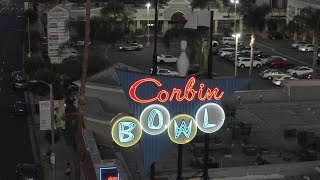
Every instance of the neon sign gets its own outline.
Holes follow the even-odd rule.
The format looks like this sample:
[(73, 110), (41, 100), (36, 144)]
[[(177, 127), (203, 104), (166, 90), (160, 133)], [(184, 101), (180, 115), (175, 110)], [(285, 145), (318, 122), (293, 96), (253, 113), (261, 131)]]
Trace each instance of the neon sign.
[(174, 88), (170, 91), (164, 89), (160, 90), (159, 91), (156, 96), (148, 99), (141, 99), (136, 93), (140, 85), (144, 84), (145, 83), (150, 83), (154, 84), (158, 87), (162, 87), (162, 83), (159, 81), (153, 78), (147, 78), (141, 79), (132, 84), (129, 90), (129, 95), (132, 100), (138, 103), (142, 103), (143, 104), (158, 101), (162, 103), (175, 100), (179, 102), (184, 101), (189, 101), (189, 102), (197, 98), (201, 101), (210, 100), (212, 99), (219, 100), (223, 97), (224, 93), (225, 92), (216, 87), (214, 89), (206, 88), (205, 90), (205, 85), (204, 83), (200, 83), (198, 90), (194, 90), (194, 86), (196, 83), (196, 79), (192, 76), (187, 82), (185, 86), (184, 90), (178, 88)]
[(120, 176), (118, 172), (117, 167), (101, 167), (100, 170), (100, 180), (120, 180)]
[(112, 137), (115, 142), (120, 146), (124, 147), (128, 147), (133, 145), (137, 143), (140, 139), (142, 135), (142, 129), (147, 133), (151, 135), (157, 135), (162, 133), (167, 129), (169, 138), (176, 144), (185, 144), (189, 142), (196, 136), (198, 127), (202, 131), (206, 133), (210, 133), (214, 132), (218, 130), (222, 127), (225, 118), (225, 114), (221, 106), (215, 103), (208, 103), (201, 106), (197, 111), (195, 118), (187, 114), (181, 114), (174, 117), (170, 120), (170, 114), (166, 107), (159, 104), (153, 104), (146, 107), (142, 112), (140, 116), (140, 122), (133, 117), (129, 116), (123, 116), (112, 121)]

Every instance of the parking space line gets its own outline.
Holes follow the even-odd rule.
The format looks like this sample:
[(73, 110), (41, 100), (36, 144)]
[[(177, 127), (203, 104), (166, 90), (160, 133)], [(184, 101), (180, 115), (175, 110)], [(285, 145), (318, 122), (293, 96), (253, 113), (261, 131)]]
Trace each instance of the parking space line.
[(277, 50), (273, 48), (259, 43), (257, 43), (257, 45), (262, 46), (269, 49), (275, 53), (279, 55), (283, 56), (287, 58), (300, 63), (305, 65), (309, 66), (311, 65), (307, 63), (299, 60), (297, 59), (284, 54), (277, 51), (275, 51)]

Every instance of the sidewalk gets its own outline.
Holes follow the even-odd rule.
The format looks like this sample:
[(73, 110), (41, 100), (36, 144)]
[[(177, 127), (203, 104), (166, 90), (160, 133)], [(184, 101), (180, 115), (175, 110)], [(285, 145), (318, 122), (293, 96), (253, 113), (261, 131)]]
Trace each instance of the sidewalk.
[[(52, 180), (53, 178), (52, 166), (49, 162), (49, 160), (47, 156), (47, 152), (51, 145), (46, 139), (45, 135), (45, 131), (40, 131), (39, 113), (36, 113), (34, 104), (40, 100), (44, 100), (36, 96), (31, 93), (25, 93), (28, 94), (32, 113), (33, 126), (35, 135), (35, 146), (32, 150), (38, 152), (37, 156), (39, 157), (40, 162), (43, 174), (43, 178), (41, 179), (48, 180)], [(54, 145), (54, 150), (56, 158), (55, 162), (55, 180), (74, 180), (74, 163), (73, 159), (74, 155), (72, 146), (67, 145), (65, 138), (62, 136)], [(72, 172), (70, 177), (65, 176), (65, 169), (69, 161), (71, 169), (72, 167)], [(37, 150), (34, 148), (38, 148)]]

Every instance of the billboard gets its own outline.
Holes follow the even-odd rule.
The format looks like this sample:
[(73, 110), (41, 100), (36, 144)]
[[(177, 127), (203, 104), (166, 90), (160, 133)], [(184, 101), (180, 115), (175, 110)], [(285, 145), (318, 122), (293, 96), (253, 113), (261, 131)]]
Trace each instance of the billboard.
[[(39, 101), (39, 114), (40, 126), (40, 130), (51, 130), (51, 105), (50, 101)], [(64, 118), (65, 114), (65, 100), (54, 100), (54, 115), (55, 129), (59, 128), (64, 129), (65, 129), (65, 122)]]
[(225, 117), (224, 111), (220, 104), (225, 99), (243, 86), (248, 84), (253, 79), (247, 78), (240, 78), (204, 79), (194, 78), (196, 77), (185, 78), (165, 76), (154, 76), (149, 74), (145, 74), (118, 70), (117, 73), (130, 107), (133, 112), (132, 116), (121, 116), (115, 117), (112, 121), (112, 127), (111, 134), (115, 143), (123, 147), (129, 147), (139, 143), (142, 152), (145, 168), (149, 168), (152, 163), (174, 143), (179, 144), (184, 144), (190, 142), (196, 135), (198, 130), (207, 133), (213, 133), (220, 129), (223, 125)]
[(69, 18), (69, 14), (67, 10), (59, 6), (57, 6), (51, 10), (47, 13), (47, 24), (48, 50), (48, 54), (51, 63), (60, 63), (62, 62), (62, 58), (60, 54), (58, 53), (60, 52), (59, 48), (65, 43), (69, 41), (69, 31), (68, 31), (66, 23)]

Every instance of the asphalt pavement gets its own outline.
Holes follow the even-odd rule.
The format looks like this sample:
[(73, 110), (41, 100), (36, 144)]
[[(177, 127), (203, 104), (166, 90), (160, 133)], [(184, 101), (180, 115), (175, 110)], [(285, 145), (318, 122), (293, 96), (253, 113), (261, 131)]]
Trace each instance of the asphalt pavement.
[[(0, 153), (0, 180), (10, 180), (17, 179), (15, 172), (17, 163), (22, 162), (33, 163), (33, 158), (28, 128), (27, 118), (21, 117), (14, 117), (10, 110), (10, 104), (13, 104), (16, 99), (24, 99), (24, 92), (14, 91), (10, 82), (10, 72), (15, 69), (21, 69), (23, 53), (22, 55), (23, 37), (24, 33), (16, 30), (23, 29), (25, 25), (23, 18), (17, 18), (17, 15), (22, 15), (23, 1), (11, 0), (1, 1), (0, 2), (0, 78), (0, 111), (1, 123), (0, 140), (1, 144)], [(15, 6), (15, 9), (10, 10)]]

